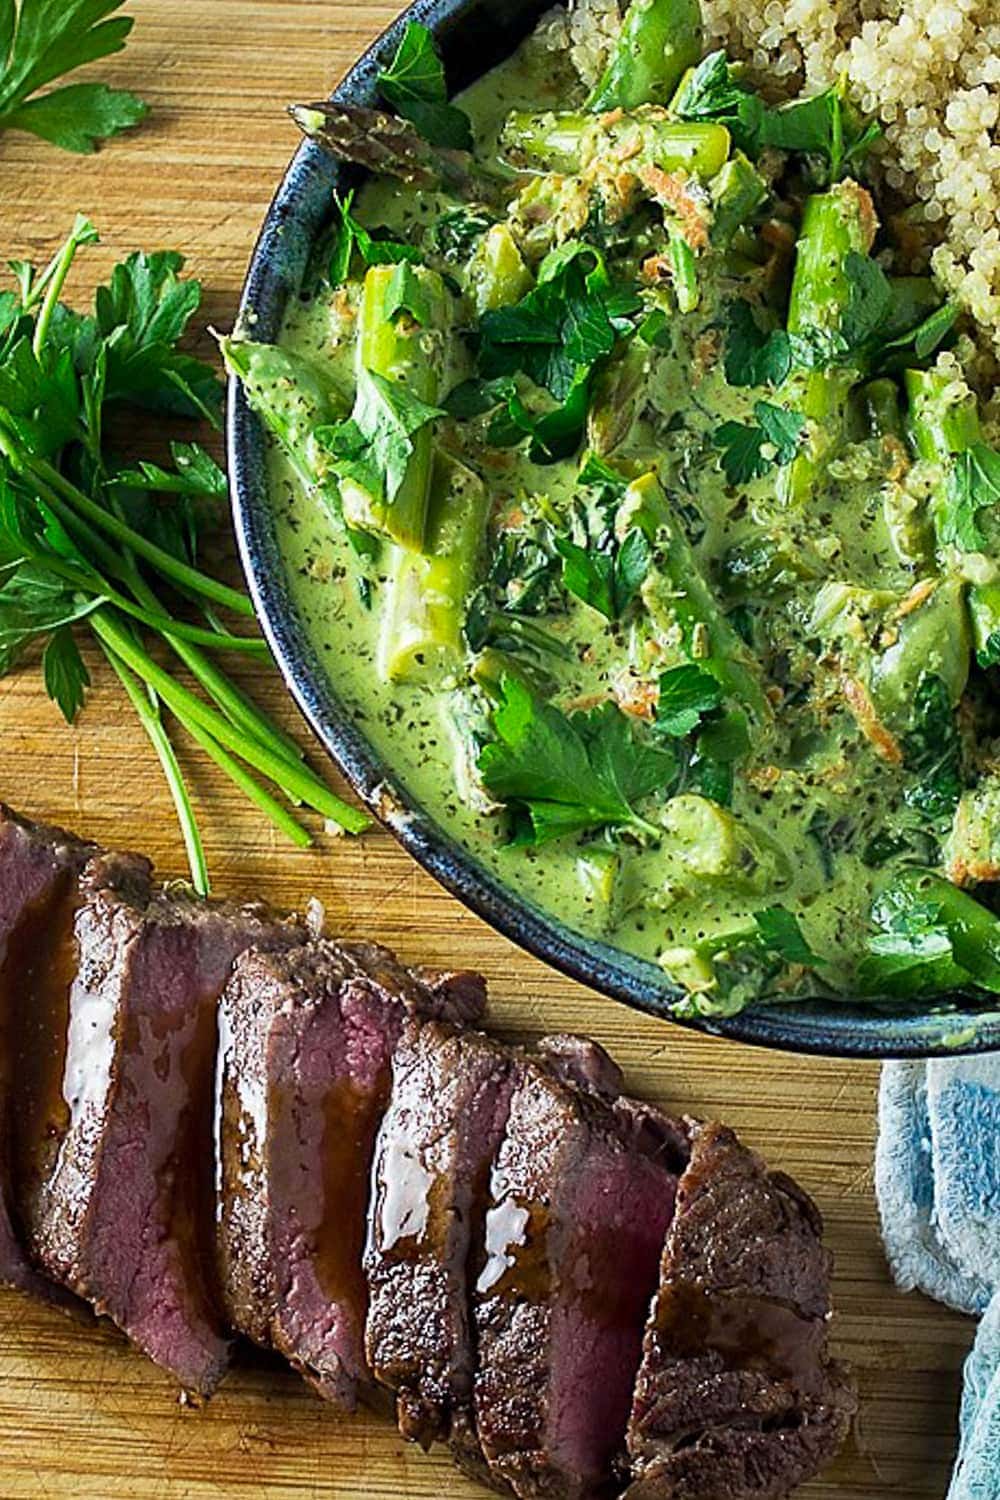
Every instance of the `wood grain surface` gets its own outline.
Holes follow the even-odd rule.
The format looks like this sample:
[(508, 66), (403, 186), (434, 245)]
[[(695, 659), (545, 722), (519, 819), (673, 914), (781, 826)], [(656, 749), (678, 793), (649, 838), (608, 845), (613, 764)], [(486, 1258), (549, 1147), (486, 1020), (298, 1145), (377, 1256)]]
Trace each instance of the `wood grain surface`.
[[(952, 1459), (961, 1364), (972, 1337), (972, 1325), (917, 1296), (902, 1297), (890, 1285), (880, 1248), (872, 1188), (876, 1067), (771, 1055), (701, 1038), (641, 1018), (559, 977), (500, 938), (446, 895), (381, 831), (358, 843), (328, 839), (304, 855), (282, 846), (188, 743), (182, 748), (201, 816), (217, 890), (294, 908), (318, 894), (337, 932), (383, 939), (411, 961), (481, 967), (492, 983), (494, 1024), (513, 1035), (583, 1028), (609, 1047), (626, 1068), (632, 1088), (678, 1110), (723, 1117), (814, 1193), (825, 1215), (836, 1264), (837, 1350), (856, 1364), (863, 1398), (860, 1419), (840, 1463), (801, 1493), (804, 1500), (942, 1500)], [(140, 93), (153, 107), (147, 124), (91, 159), (71, 158), (26, 137), (0, 137), (3, 257), (47, 257), (79, 209), (93, 216), (103, 243), (82, 258), (75, 286), (82, 299), (115, 258), (135, 248), (178, 247), (207, 286), (205, 321), (228, 327), (258, 225), (296, 140), (282, 108), (291, 99), (320, 96), (398, 10), (398, 4), (332, 0), (140, 0), (133, 40), (124, 54), (89, 71)], [(206, 1411), (182, 1408), (168, 1382), (106, 1326), (76, 1326), (52, 1313), (0, 1294), (0, 1500), (200, 1500), (228, 1496), (471, 1500), (478, 1491), (441, 1457), (423, 1457), (376, 1418), (339, 1419), (278, 1363), (247, 1353)], [(184, 874), (183, 851), (156, 762), (103, 667), (94, 660), (94, 693), (75, 731), (68, 730), (44, 697), (33, 665), (0, 683), (0, 796), (30, 815), (58, 821), (101, 841), (147, 850), (164, 874)], [(289, 727), (305, 731), (274, 679), (254, 690)]]

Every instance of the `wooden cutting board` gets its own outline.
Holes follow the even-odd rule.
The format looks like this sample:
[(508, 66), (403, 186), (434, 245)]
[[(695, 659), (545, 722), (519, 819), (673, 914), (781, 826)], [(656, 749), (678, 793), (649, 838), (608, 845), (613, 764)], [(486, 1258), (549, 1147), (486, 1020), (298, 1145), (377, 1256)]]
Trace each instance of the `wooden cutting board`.
[[(280, 844), (189, 743), (183, 747), (218, 891), (294, 908), (318, 894), (337, 933), (383, 939), (411, 961), (477, 967), (492, 981), (494, 1025), (513, 1036), (576, 1028), (591, 1033), (622, 1061), (633, 1089), (681, 1111), (724, 1118), (817, 1196), (837, 1261), (837, 1350), (855, 1363), (861, 1379), (862, 1413), (844, 1456), (826, 1476), (802, 1491), (803, 1500), (941, 1500), (952, 1458), (961, 1367), (973, 1326), (924, 1299), (892, 1290), (877, 1233), (872, 1174), (877, 1067), (766, 1054), (705, 1039), (642, 1018), (558, 976), (496, 935), (446, 894), (382, 831), (358, 843), (326, 839), (312, 852), (296, 853)], [(102, 245), (82, 258), (74, 287), (81, 300), (113, 261), (134, 248), (178, 248), (206, 287), (205, 321), (228, 328), (255, 233), (296, 139), (282, 112), (287, 101), (321, 96), (400, 8), (393, 0), (142, 0), (128, 51), (91, 72), (141, 93), (153, 106), (147, 125), (90, 159), (72, 158), (25, 137), (0, 136), (3, 215), (0, 257), (46, 258), (80, 209), (102, 230)], [(55, 1314), (0, 1294), (0, 1500), (203, 1500), (222, 1496), (473, 1500), (478, 1491), (446, 1461), (407, 1449), (384, 1422), (365, 1416), (340, 1420), (279, 1364), (248, 1354), (206, 1411), (182, 1408), (171, 1385), (106, 1326), (74, 1326)], [(0, 683), (0, 796), (28, 814), (63, 823), (99, 841), (142, 848), (171, 876), (185, 873), (183, 851), (155, 759), (101, 663), (93, 660), (94, 693), (75, 731), (67, 729), (42, 693), (34, 665)], [(276, 679), (253, 690), (288, 727), (305, 732)]]

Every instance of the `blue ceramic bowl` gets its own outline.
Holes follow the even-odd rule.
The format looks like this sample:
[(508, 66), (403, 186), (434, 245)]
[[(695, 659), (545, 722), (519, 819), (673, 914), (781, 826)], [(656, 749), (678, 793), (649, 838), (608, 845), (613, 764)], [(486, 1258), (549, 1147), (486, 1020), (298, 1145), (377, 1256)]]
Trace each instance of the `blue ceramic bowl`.
[[(229, 392), (228, 450), (235, 519), (245, 570), (261, 624), (289, 687), (314, 730), (363, 800), (394, 832), (409, 852), (456, 896), (508, 937), (565, 973), (615, 999), (666, 1020), (677, 995), (657, 966), (576, 934), (502, 885), (430, 818), (369, 744), (336, 694), (310, 641), (288, 588), (269, 500), (263, 433), (236, 385)], [(973, 1009), (960, 997), (955, 1003), (926, 1010), (867, 1004), (863, 1007), (827, 1000), (754, 1009), (732, 1018), (685, 1022), (701, 1030), (760, 1045), (805, 1053), (883, 1058), (1000, 1050), (1000, 1010)], [(242, 300), (241, 320), (253, 319), (254, 337), (268, 342), (278, 338), (288, 301), (299, 292), (313, 243), (330, 218), (332, 190), (340, 178), (337, 165), (311, 144), (303, 144), (295, 157), (268, 214), (251, 263)], [(451, 82), (461, 87), (512, 53), (552, 0), (418, 0), (346, 77), (336, 96), (360, 104), (375, 103), (377, 74), (394, 53), (407, 18), (433, 28), (443, 49)]]

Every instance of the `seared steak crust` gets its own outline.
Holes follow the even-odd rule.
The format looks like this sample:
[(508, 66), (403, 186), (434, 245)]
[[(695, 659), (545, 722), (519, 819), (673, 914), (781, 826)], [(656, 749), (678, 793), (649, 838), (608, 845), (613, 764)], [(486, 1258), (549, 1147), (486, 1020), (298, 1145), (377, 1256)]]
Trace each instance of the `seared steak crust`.
[(245, 955), (222, 1000), (219, 1104), (222, 1199), (218, 1253), (231, 1325), (260, 1344), (278, 1349), (331, 1401), (352, 1410), (360, 1394), (374, 1394), (363, 1342), (368, 1299), (363, 1266), (372, 1161), (377, 1133), (390, 1095), (392, 1058), (409, 1017), (477, 1014), (483, 990), (466, 976), (417, 976), (402, 968), (386, 949), (317, 939), (294, 953)]
[(822, 1225), (815, 1205), (788, 1177), (772, 1173), (723, 1126), (694, 1127), (691, 1163), (679, 1184), (676, 1215), (665, 1244), (660, 1287), (647, 1330), (628, 1439), (633, 1478), (627, 1500), (699, 1500), (718, 1495), (730, 1500), (781, 1500), (832, 1457), (842, 1444), (857, 1401), (847, 1371), (828, 1357), (830, 1259), (821, 1242)]
[(516, 1066), (511, 1051), (481, 1035), (433, 1024), (410, 1027), (394, 1057), (392, 1099), (379, 1135), (373, 1180), (375, 1189), (365, 1264), (370, 1296), (366, 1334), (367, 1357), (377, 1378), (396, 1393), (399, 1424), (403, 1435), (428, 1447), (470, 1420), (475, 1353), (469, 1315), (468, 1271), (476, 1230), (484, 1209), (490, 1169), (506, 1125)]
[(48, 972), (64, 959), (66, 949), (75, 964), (72, 925), (79, 873), (95, 850), (60, 829), (27, 823), (0, 803), (0, 1284), (51, 1300), (61, 1297), (55, 1286), (32, 1267), (15, 1226), (12, 1197), (13, 1149), (20, 1119), (14, 1088), (19, 1074), (32, 1069), (32, 1053), (38, 1050), (39, 1038), (33, 1023), (40, 990), (60, 981), (60, 975)]
[(216, 1048), (216, 1004), (237, 955), (249, 946), (297, 942), (302, 934), (294, 925), (275, 922), (263, 908), (215, 904), (153, 890), (149, 865), (130, 857), (102, 856), (89, 864), (75, 924), (82, 962), (71, 992), (63, 1079), (66, 1113), (63, 1129), (52, 1139), (49, 1165), (23, 1207), (34, 1253), (49, 1272), (90, 1302), (195, 1396), (209, 1395), (227, 1367), (230, 1349), (215, 1274), (212, 1098)]

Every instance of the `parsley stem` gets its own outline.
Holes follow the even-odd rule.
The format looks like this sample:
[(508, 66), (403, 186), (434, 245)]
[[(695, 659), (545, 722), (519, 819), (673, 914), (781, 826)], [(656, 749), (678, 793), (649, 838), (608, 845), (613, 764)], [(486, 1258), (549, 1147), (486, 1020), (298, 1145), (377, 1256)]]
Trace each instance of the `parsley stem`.
[(210, 707), (178, 683), (134, 642), (109, 611), (102, 609), (91, 615), (91, 624), (101, 638), (135, 672), (154, 688), (173, 713), (184, 721), (193, 721), (226, 748), (307, 805), (352, 833), (359, 833), (371, 826), (368, 817), (336, 796), (305, 766), (293, 766), (256, 741), (239, 733), (225, 716)]
[(313, 841), (307, 830), (264, 788), (209, 734), (193, 720), (187, 717), (179, 719), (185, 730), (253, 804), (257, 806), (289, 841), (301, 848), (310, 848)]
[(100, 595), (110, 605), (163, 636), (173, 636), (193, 644), (206, 646), (212, 649), (230, 650), (267, 657), (269, 653), (266, 643), (258, 637), (240, 637), (227, 633), (223, 634), (179, 621), (168, 614), (144, 608), (121, 595), (96, 572), (92, 575), (45, 553), (39, 559), (49, 571), (65, 580), (71, 588), (85, 595)]
[(72, 232), (56, 258), (44, 272), (44, 295), (36, 320), (32, 343), (33, 351), (37, 360), (46, 342), (50, 324), (68, 274), (81, 244), (97, 238), (89, 223), (78, 216)]
[(174, 750), (158, 710), (142, 688), (138, 679), (102, 638), (100, 642), (105, 655), (120, 681), (159, 758), (177, 813), (186, 849), (193, 887), (199, 896), (208, 896), (210, 889), (206, 858), (189, 793)]
[[(251, 735), (275, 755), (283, 758), (293, 765), (300, 765), (303, 757), (295, 741), (270, 720), (211, 660), (203, 650), (178, 636), (171, 630), (162, 632), (167, 643), (234, 726)], [(139, 570), (127, 549), (120, 555), (85, 521), (53, 491), (45, 496), (46, 501), (71, 533), (89, 548), (107, 573), (124, 583), (148, 610), (161, 613), (160, 600)]]
[(0, 424), (0, 450), (20, 474), (36, 485), (43, 498), (48, 499), (45, 490), (57, 492), (85, 519), (148, 562), (167, 579), (178, 583), (238, 614), (253, 618), (253, 605), (247, 596), (207, 576), (148, 540), (91, 499), (45, 460), (30, 456), (21, 451), (8, 429)]

